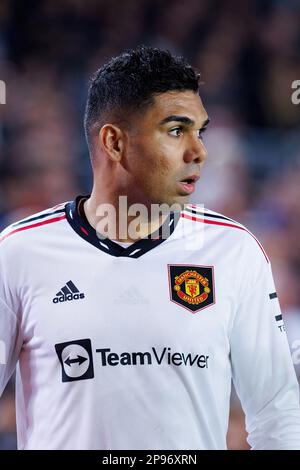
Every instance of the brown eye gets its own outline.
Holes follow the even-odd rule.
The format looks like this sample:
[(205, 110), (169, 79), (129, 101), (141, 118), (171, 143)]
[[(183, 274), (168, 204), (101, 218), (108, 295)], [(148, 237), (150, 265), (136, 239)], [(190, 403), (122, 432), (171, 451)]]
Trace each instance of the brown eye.
[(169, 131), (170, 135), (174, 136), (175, 137), (180, 137), (178, 136), (182, 135), (182, 129), (181, 127), (177, 127)]

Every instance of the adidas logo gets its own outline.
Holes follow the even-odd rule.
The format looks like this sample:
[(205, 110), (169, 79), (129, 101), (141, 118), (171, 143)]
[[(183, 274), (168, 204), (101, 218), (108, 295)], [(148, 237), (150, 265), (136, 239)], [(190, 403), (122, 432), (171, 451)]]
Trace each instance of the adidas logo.
[(53, 303), (58, 304), (56, 303), (68, 301), (77, 300), (85, 298), (85, 297), (84, 293), (80, 293), (78, 289), (71, 280), (66, 283), (66, 284), (56, 295), (53, 299)]

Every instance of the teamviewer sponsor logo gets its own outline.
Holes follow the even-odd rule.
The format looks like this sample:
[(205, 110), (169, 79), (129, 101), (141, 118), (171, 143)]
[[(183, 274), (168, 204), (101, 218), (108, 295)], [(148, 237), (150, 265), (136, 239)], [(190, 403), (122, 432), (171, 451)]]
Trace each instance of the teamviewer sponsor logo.
[(156, 367), (161, 366), (208, 369), (209, 367), (209, 355), (203, 353), (193, 352), (185, 352), (174, 350), (170, 347), (151, 347), (145, 351), (125, 351), (121, 352), (112, 351), (111, 348), (98, 348), (94, 350), (97, 354), (97, 360), (94, 354), (95, 360), (93, 364), (93, 353), (90, 339), (80, 339), (56, 344), (55, 349), (62, 368), (62, 382), (68, 382), (94, 378), (94, 366), (109, 367), (136, 367), (145, 366)]
[(68, 382), (93, 378), (94, 376), (93, 360), (92, 356), (91, 341), (90, 339), (81, 339), (68, 342), (56, 344), (55, 347), (56, 352), (62, 367), (62, 382)]
[(84, 293), (80, 293), (78, 289), (71, 280), (66, 283), (56, 295), (53, 299), (53, 303), (57, 304), (58, 303), (69, 301), (77, 300), (85, 298), (85, 297)]
[(111, 352), (111, 348), (96, 349), (96, 353), (100, 353), (100, 362), (102, 366), (137, 366), (156, 365), (160, 366), (162, 365), (177, 366), (190, 367), (195, 366), (201, 368), (208, 368), (208, 362), (209, 356), (204, 354), (192, 353), (187, 353), (174, 351), (169, 347), (158, 348), (153, 347), (148, 351), (144, 351), (130, 352), (126, 351), (121, 353)]

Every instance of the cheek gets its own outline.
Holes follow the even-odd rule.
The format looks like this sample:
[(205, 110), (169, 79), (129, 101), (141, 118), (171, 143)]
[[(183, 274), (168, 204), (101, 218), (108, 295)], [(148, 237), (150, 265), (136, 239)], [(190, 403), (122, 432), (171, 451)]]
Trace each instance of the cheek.
[(148, 148), (147, 151), (142, 154), (141, 153), (141, 157), (137, 163), (137, 166), (143, 175), (147, 174), (151, 179), (159, 179), (163, 176), (169, 173), (172, 169), (172, 163), (171, 159), (167, 158), (166, 154), (159, 150)]
[(147, 174), (149, 179), (149, 183), (151, 184), (153, 188), (155, 187), (162, 190), (164, 188), (168, 185), (168, 180), (172, 179), (172, 174), (174, 173), (174, 169), (171, 161), (167, 159), (165, 155), (159, 153), (153, 158), (151, 158), (151, 165), (147, 169)]
[(165, 141), (165, 139), (158, 139), (155, 150), (148, 156), (151, 158), (151, 164), (154, 169), (158, 172), (160, 172), (165, 175), (174, 172), (178, 159), (178, 149), (171, 143)]
[(182, 157), (183, 153), (182, 146), (179, 141), (166, 139), (162, 139), (160, 143), (159, 150), (159, 157), (161, 167), (167, 171), (176, 172), (176, 169), (180, 167), (182, 161)]
[(176, 172), (176, 163), (178, 160), (176, 157), (176, 150), (179, 151), (174, 146), (164, 140), (159, 138), (153, 139), (145, 139), (141, 142), (136, 142), (132, 150), (130, 161), (131, 171), (137, 179), (146, 185), (151, 184), (156, 186), (163, 182), (165, 183), (169, 177)]

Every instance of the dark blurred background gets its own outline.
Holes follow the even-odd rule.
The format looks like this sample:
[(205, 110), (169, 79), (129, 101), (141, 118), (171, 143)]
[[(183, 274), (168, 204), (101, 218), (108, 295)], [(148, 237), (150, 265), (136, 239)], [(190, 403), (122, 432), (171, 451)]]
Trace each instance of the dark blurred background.
[[(193, 202), (200, 202), (247, 225), (263, 243), (271, 259), (296, 370), (299, 378), (300, 301), (300, 105), (292, 104), (292, 82), (300, 79), (300, 0), (294, 0), (60, 0), (0, 0), (0, 79), (6, 82), (6, 104), (0, 104), (0, 230), (13, 221), (91, 190), (91, 173), (82, 124), (89, 76), (113, 55), (141, 43), (166, 48), (187, 58), (202, 74), (201, 94), (212, 121), (210, 128), (203, 137), (210, 156)], [(0, 449), (16, 448), (13, 385), (13, 380), (0, 400)], [(230, 449), (247, 449), (244, 417), (237, 398), (233, 392), (228, 442)]]

